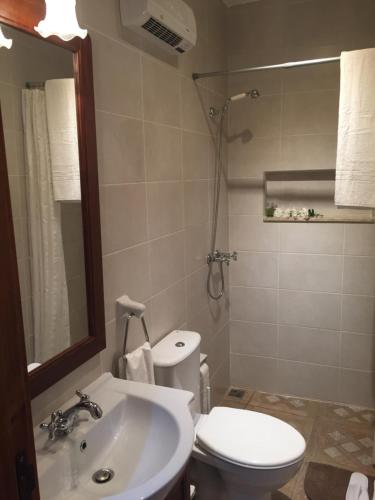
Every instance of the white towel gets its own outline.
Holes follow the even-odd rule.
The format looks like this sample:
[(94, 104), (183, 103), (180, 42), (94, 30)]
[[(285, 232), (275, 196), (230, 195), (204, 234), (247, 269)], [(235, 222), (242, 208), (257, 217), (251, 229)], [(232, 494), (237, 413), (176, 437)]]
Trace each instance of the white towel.
[(151, 345), (146, 341), (143, 345), (134, 351), (124, 356), (120, 357), (119, 362), (119, 376), (124, 379), (125, 371), (126, 369), (126, 379), (133, 381), (154, 384), (155, 382)]
[(361, 473), (353, 473), (351, 476), (346, 494), (345, 500), (369, 500), (368, 491), (368, 480), (366, 476)]
[(41, 363), (31, 363), (27, 365), (27, 369), (28, 373), (29, 373), (37, 368), (41, 366)]
[(341, 81), (336, 175), (335, 204), (339, 206), (364, 207), (375, 208), (375, 71), (375, 49), (367, 49), (349, 52), (342, 52), (341, 57)]
[(50, 144), (54, 197), (56, 201), (77, 201), (81, 200), (79, 157), (77, 123), (75, 85), (74, 78), (66, 79), (48, 80), (45, 85), (48, 129)]

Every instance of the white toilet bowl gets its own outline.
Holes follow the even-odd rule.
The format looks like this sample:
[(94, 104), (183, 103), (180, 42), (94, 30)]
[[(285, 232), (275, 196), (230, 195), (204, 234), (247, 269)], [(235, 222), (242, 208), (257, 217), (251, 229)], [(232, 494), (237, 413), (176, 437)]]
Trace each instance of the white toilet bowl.
[(196, 442), (193, 450), (191, 476), (197, 487), (197, 500), (270, 500), (272, 492), (279, 489), (292, 479), (302, 465), (305, 448), (305, 441), (301, 434), (288, 424), (276, 418), (261, 413), (245, 410), (216, 407), (207, 415), (201, 415), (196, 426)]
[(196, 484), (197, 500), (269, 500), (272, 492), (282, 487), (295, 475), (302, 463), (305, 450), (305, 441), (301, 434), (290, 425), (278, 419), (262, 413), (245, 410), (219, 407), (214, 407), (208, 415), (200, 415), (200, 336), (197, 332), (174, 331), (153, 347), (153, 358), (155, 369), (155, 379), (157, 384), (191, 391), (195, 397), (191, 406), (192, 415), (196, 416), (196, 442), (192, 455), (192, 479)]

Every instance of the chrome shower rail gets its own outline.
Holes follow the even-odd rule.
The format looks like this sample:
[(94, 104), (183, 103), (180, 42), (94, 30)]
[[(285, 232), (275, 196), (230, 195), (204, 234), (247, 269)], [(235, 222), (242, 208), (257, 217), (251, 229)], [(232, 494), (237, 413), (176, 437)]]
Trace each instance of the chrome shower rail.
[(233, 70), (226, 70), (213, 72), (201, 73), (193, 73), (192, 76), (193, 80), (197, 80), (203, 78), (207, 78), (239, 74), (258, 71), (277, 69), (288, 69), (298, 67), (304, 67), (319, 64), (323, 64), (337, 62), (341, 61), (341, 57), (330, 57), (332, 58), (327, 58), (284, 63), (280, 64), (264, 66), (258, 66), (254, 67), (244, 68)]

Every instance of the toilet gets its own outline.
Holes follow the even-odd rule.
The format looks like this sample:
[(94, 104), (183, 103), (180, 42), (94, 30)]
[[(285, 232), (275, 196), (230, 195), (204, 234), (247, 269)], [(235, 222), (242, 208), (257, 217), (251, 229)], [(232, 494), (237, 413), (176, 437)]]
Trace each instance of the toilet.
[(252, 411), (222, 407), (214, 407), (207, 416), (200, 413), (200, 349), (201, 337), (195, 332), (175, 330), (154, 346), (152, 350), (156, 384), (191, 391), (195, 396), (190, 406), (195, 425), (196, 438), (192, 454), (191, 479), (196, 487), (196, 500), (270, 500), (272, 492), (279, 489), (292, 479), (302, 464), (306, 445), (303, 436), (290, 425), (272, 416)]

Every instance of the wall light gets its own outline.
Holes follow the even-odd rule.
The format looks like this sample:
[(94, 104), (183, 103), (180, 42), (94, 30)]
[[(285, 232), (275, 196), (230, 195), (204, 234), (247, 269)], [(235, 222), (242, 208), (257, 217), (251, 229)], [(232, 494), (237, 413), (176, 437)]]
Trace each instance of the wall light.
[(9, 49), (12, 47), (13, 41), (14, 40), (6, 38), (3, 33), (1, 25), (0, 27), (0, 48), (4, 47), (8, 49)]
[(35, 29), (42, 37), (46, 38), (52, 35), (55, 35), (67, 42), (77, 36), (83, 39), (87, 36), (87, 30), (81, 29), (76, 16), (76, 0), (45, 0), (46, 4), (46, 16), (44, 20), (40, 21), (38, 25)]

